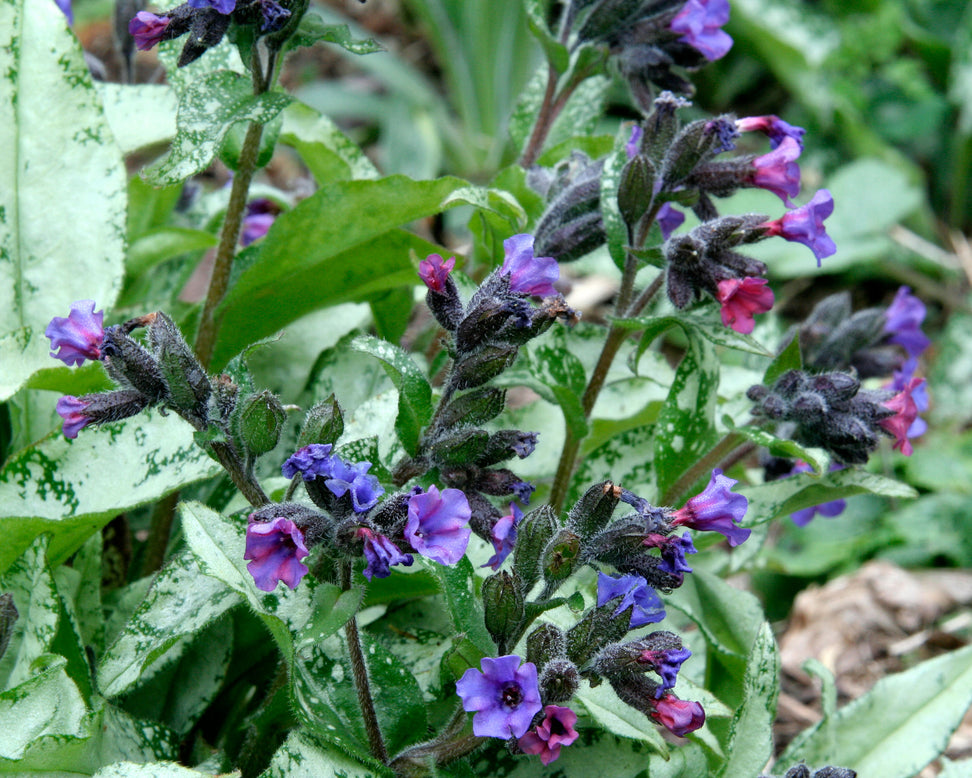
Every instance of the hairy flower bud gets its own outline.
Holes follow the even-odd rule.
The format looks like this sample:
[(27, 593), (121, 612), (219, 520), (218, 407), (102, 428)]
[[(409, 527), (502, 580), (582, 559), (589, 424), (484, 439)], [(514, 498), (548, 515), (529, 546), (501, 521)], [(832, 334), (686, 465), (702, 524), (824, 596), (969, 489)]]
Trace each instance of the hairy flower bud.
[(532, 662), (541, 670), (551, 661), (566, 657), (566, 635), (561, 629), (552, 624), (542, 623), (527, 636), (527, 660)]
[(581, 537), (567, 529), (561, 529), (550, 541), (544, 551), (541, 560), (542, 573), (547, 585), (555, 587), (568, 578), (579, 567), (581, 559), (580, 553)]
[(577, 666), (582, 669), (600, 650), (610, 643), (616, 642), (623, 638), (629, 630), (629, 619), (625, 610), (619, 618), (615, 613), (615, 606), (611, 602), (607, 605), (589, 609), (578, 623), (566, 633), (566, 652), (569, 659)]
[(561, 703), (569, 701), (579, 688), (579, 671), (574, 663), (566, 659), (553, 659), (544, 666), (539, 676), (538, 683), (542, 699), (548, 703)]
[(312, 407), (308, 412), (297, 440), (297, 448), (301, 449), (308, 445), (315, 444), (335, 444), (344, 431), (343, 413), (333, 392), (328, 398)]
[(610, 481), (604, 481), (589, 488), (585, 493), (569, 511), (567, 519), (567, 526), (586, 540), (606, 527), (610, 521), (621, 497), (621, 489)]
[(238, 419), (238, 434), (248, 453), (257, 457), (274, 449), (280, 439), (282, 428), (286, 418), (286, 414), (277, 396), (267, 389), (250, 396), (241, 402)]
[(526, 515), (517, 527), (517, 540), (513, 554), (513, 566), (523, 583), (526, 595), (541, 576), (540, 559), (559, 525), (554, 512), (549, 506), (545, 505)]
[(493, 387), (488, 387), (468, 392), (452, 399), (439, 416), (438, 427), (442, 429), (450, 429), (457, 426), (477, 426), (492, 420), (502, 412), (505, 407), (506, 393), (505, 389)]
[(500, 346), (487, 346), (456, 363), (451, 380), (453, 389), (466, 389), (480, 386), (495, 378), (511, 366), (515, 360), (518, 350), (516, 346), (508, 345)]
[(504, 570), (488, 577), (483, 583), (482, 590), (485, 626), (496, 644), (501, 647), (501, 654), (505, 651), (506, 643), (516, 632), (524, 616), (524, 597), (522, 591), (522, 582), (518, 581), (515, 571), (512, 575)]
[(631, 230), (645, 214), (653, 201), (653, 190), (655, 175), (654, 167), (651, 162), (646, 156), (638, 155), (631, 159), (622, 170), (617, 196), (619, 209), (626, 224)]
[(213, 390), (205, 370), (187, 344), (178, 328), (168, 315), (158, 311), (149, 326), (148, 331), (150, 343), (156, 355), (163, 379), (168, 387), (170, 405), (199, 429), (204, 428), (208, 421), (208, 402)]
[(448, 467), (460, 465), (477, 463), (485, 451), (489, 440), (489, 433), (480, 429), (467, 429), (452, 433), (447, 433), (436, 440), (427, 447), (427, 452), (430, 459), (438, 465)]
[(138, 391), (146, 397), (151, 404), (163, 402), (168, 399), (168, 388), (156, 358), (128, 335), (127, 324), (106, 328), (102, 349), (103, 360), (107, 371), (112, 378), (121, 385)]

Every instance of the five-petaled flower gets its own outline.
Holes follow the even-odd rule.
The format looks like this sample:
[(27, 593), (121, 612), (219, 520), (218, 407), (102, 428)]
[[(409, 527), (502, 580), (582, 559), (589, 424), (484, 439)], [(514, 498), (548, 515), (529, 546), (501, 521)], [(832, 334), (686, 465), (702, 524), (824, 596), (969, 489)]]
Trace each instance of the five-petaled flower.
[(384, 578), (390, 576), (390, 567), (399, 564), (406, 566), (411, 566), (414, 560), (412, 555), (404, 553), (386, 536), (375, 532), (365, 527), (359, 527), (355, 535), (364, 542), (363, 552), (368, 564), (362, 574), (370, 581), (372, 577)]
[(721, 316), (723, 325), (743, 334), (752, 333), (755, 324), (754, 315), (771, 310), (775, 300), (773, 291), (767, 286), (768, 282), (765, 278), (747, 277), (725, 279), (718, 282), (716, 296), (721, 306)]
[(834, 205), (831, 193), (825, 189), (820, 189), (807, 204), (790, 211), (779, 219), (760, 225), (767, 230), (767, 236), (780, 236), (789, 241), (802, 243), (813, 251), (819, 268), (822, 259), (836, 253), (836, 244), (827, 234), (823, 222), (833, 213)]
[(504, 241), (505, 258), (500, 270), (500, 275), (509, 275), (511, 291), (530, 296), (543, 297), (553, 296), (559, 294), (553, 285), (559, 279), (559, 267), (555, 259), (548, 257), (535, 257), (533, 250), (533, 236), (526, 234), (517, 234)]
[(737, 546), (750, 537), (751, 530), (738, 525), (747, 510), (748, 502), (745, 496), (731, 492), (731, 488), (739, 481), (724, 476), (720, 469), (713, 469), (710, 482), (702, 492), (689, 500), (684, 507), (673, 512), (671, 522), (672, 526), (685, 526), (698, 530), (719, 532), (727, 538), (730, 546)]
[(363, 513), (376, 505), (384, 490), (375, 476), (367, 473), (372, 463), (365, 461), (354, 463), (349, 463), (336, 456), (331, 458), (331, 467), (329, 475), (325, 481), (325, 485), (338, 499), (347, 493), (351, 496), (353, 510), (357, 513)]
[(633, 629), (651, 623), (657, 623), (665, 618), (664, 607), (656, 592), (647, 583), (643, 577), (635, 574), (629, 574), (616, 577), (599, 572), (597, 591), (597, 606), (602, 606), (616, 598), (622, 598), (613, 615), (619, 615), (630, 607), (631, 611), (629, 628)]
[(681, 35), (680, 40), (698, 50), (709, 61), (718, 60), (728, 52), (734, 40), (720, 28), (729, 21), (730, 9), (728, 0), (689, 0), (672, 20), (669, 27), (672, 31)]
[(93, 420), (82, 413), (90, 403), (75, 396), (68, 395), (60, 398), (56, 404), (56, 411), (63, 419), (62, 431), (66, 438), (73, 439), (77, 437), (79, 431)]
[(464, 711), (476, 712), (473, 718), (473, 731), (476, 736), (506, 739), (512, 737), (519, 738), (526, 733), (533, 718), (542, 708), (537, 682), (537, 670), (535, 664), (528, 662), (521, 664), (521, 657), (513, 654), (494, 658), (486, 657), (481, 660), (482, 671), (471, 668), (467, 669), (456, 685), (457, 694), (462, 700)]
[(741, 132), (758, 131), (768, 136), (771, 149), (777, 149), (785, 138), (789, 137), (796, 141), (802, 150), (802, 139), (806, 129), (797, 126), (791, 125), (774, 115), (763, 115), (765, 116), (747, 117), (737, 120), (736, 127)]
[(444, 565), (455, 565), (465, 553), (471, 533), (469, 525), (471, 510), (465, 494), (460, 489), (448, 488), (441, 491), (432, 484), (428, 491), (410, 496), (404, 535), (415, 550), (434, 561)]
[(889, 334), (888, 341), (902, 346), (910, 357), (917, 357), (930, 345), (930, 341), (921, 329), (926, 313), (925, 304), (913, 294), (908, 286), (901, 286), (897, 292), (894, 299), (887, 309), (885, 317), (884, 331)]
[(542, 764), (547, 765), (558, 759), (561, 747), (571, 745), (580, 734), (574, 729), (578, 716), (570, 708), (553, 705), (549, 705), (544, 708), (545, 717), (542, 722), (518, 739), (518, 746), (526, 754), (539, 755)]
[(143, 51), (149, 50), (159, 43), (170, 21), (170, 17), (157, 15), (147, 11), (140, 11), (129, 21), (128, 30), (134, 39), (137, 49)]
[(441, 294), (445, 291), (447, 278), (455, 266), (455, 256), (445, 261), (439, 254), (432, 254), (419, 263), (419, 276), (429, 290)]
[(94, 312), (95, 302), (91, 300), (82, 300), (72, 304), (68, 317), (54, 317), (45, 330), (45, 334), (51, 341), (51, 356), (62, 361), (69, 366), (79, 366), (85, 359), (98, 360), (101, 356), (101, 348), (105, 333), (103, 326), (104, 311)]
[(309, 568), (300, 561), (309, 554), (304, 542), (304, 535), (292, 520), (282, 517), (278, 517), (270, 521), (250, 521), (246, 530), (246, 541), (244, 559), (251, 560), (246, 567), (253, 577), (257, 588), (263, 591), (272, 592), (280, 580), (292, 589), (296, 588), (302, 577), (307, 574)]
[(792, 205), (790, 198), (795, 197), (800, 192), (800, 169), (796, 162), (801, 152), (800, 144), (790, 136), (783, 139), (777, 148), (766, 154), (753, 159), (750, 180), (754, 186), (768, 190), (779, 196), (788, 207)]
[(523, 513), (517, 504), (510, 502), (510, 513), (497, 520), (491, 531), (491, 540), (495, 553), (482, 567), (490, 567), (495, 571), (499, 569), (503, 562), (512, 551), (516, 540), (516, 528), (523, 517)]
[(671, 693), (666, 693), (654, 703), (654, 709), (650, 714), (652, 718), (674, 734), (679, 736), (683, 736), (700, 728), (705, 723), (705, 711), (698, 702), (679, 699)]

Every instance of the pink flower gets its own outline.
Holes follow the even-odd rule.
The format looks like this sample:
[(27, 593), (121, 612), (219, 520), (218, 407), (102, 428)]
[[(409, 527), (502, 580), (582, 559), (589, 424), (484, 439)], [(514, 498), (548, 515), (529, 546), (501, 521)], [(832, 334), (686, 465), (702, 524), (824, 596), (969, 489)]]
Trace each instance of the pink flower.
[(157, 15), (147, 11), (140, 11), (129, 21), (128, 30), (134, 39), (138, 50), (144, 51), (149, 50), (160, 42), (170, 21), (169, 17)]
[(806, 130), (800, 127), (791, 125), (774, 115), (766, 115), (754, 117), (746, 117), (736, 122), (737, 129), (741, 132), (756, 131), (764, 133), (769, 138), (771, 149), (775, 149), (788, 137), (792, 138), (802, 147), (802, 138)]
[(439, 254), (432, 254), (419, 263), (419, 275), (429, 290), (441, 294), (445, 291), (447, 278), (455, 266), (455, 256), (445, 261)]
[(82, 413), (90, 404), (82, 399), (71, 395), (62, 397), (57, 401), (56, 408), (57, 413), (64, 419), (62, 427), (65, 437), (69, 439), (75, 439), (81, 429), (93, 420)]
[(684, 736), (700, 728), (705, 723), (705, 711), (698, 702), (678, 699), (674, 694), (669, 693), (664, 695), (654, 703), (655, 710), (650, 714), (652, 718), (674, 734), (680, 736)]
[(718, 283), (717, 299), (722, 304), (721, 315), (723, 324), (743, 334), (750, 334), (754, 328), (754, 314), (768, 312), (774, 304), (774, 293), (767, 285), (767, 279), (749, 277), (741, 279), (732, 278), (723, 280)]
[(923, 390), (925, 378), (912, 377), (902, 391), (882, 405), (887, 408), (896, 412), (894, 416), (884, 419), (879, 422), (882, 427), (897, 439), (892, 448), (900, 450), (905, 456), (910, 456), (913, 452), (913, 448), (908, 438), (908, 432), (918, 417), (919, 409), (914, 394), (919, 393)]
[(518, 742), (520, 748), (524, 753), (539, 755), (542, 763), (548, 765), (559, 758), (561, 746), (570, 746), (580, 734), (574, 729), (578, 716), (570, 708), (553, 705), (549, 705), (544, 708), (545, 718), (534, 730), (523, 735)]
[(790, 199), (800, 193), (800, 170), (796, 162), (801, 153), (800, 144), (791, 137), (785, 137), (777, 148), (766, 154), (756, 158), (752, 162), (751, 182), (754, 186), (766, 189), (779, 196), (788, 207), (792, 205)]

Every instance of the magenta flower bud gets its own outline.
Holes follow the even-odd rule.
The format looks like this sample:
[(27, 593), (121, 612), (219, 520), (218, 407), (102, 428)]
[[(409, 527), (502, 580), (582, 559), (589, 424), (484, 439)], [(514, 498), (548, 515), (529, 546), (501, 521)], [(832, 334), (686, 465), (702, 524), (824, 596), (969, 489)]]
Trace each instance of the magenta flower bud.
[(720, 28), (729, 21), (730, 9), (728, 0), (688, 0), (672, 21), (669, 28), (681, 36), (679, 40), (697, 49), (708, 61), (715, 61), (724, 56), (732, 46), (734, 40)]
[(671, 522), (672, 526), (686, 526), (693, 529), (705, 531), (716, 531), (725, 536), (731, 546), (738, 546), (750, 536), (752, 530), (738, 526), (748, 507), (748, 501), (745, 496), (731, 492), (731, 488), (739, 481), (724, 476), (720, 469), (713, 469), (710, 482), (703, 492), (690, 499), (683, 508), (673, 512)]
[(800, 192), (800, 169), (796, 162), (801, 153), (800, 144), (791, 137), (785, 137), (776, 149), (753, 160), (750, 175), (750, 183), (755, 186), (772, 192), (781, 198), (788, 207), (792, 206), (790, 199)]
[(237, 0), (187, 0), (189, 6), (193, 8), (200, 9), (212, 8), (224, 15), (232, 13), (235, 9)]
[(556, 296), (558, 292), (553, 285), (559, 278), (559, 266), (552, 257), (535, 257), (533, 253), (533, 237), (528, 234), (518, 234), (504, 241), (505, 258), (499, 274), (510, 276), (510, 287), (511, 291), (526, 295), (541, 297)]
[(906, 456), (910, 456), (913, 452), (913, 448), (908, 438), (908, 433), (918, 417), (919, 410), (915, 394), (920, 394), (925, 387), (925, 378), (912, 377), (901, 391), (891, 399), (883, 403), (883, 406), (895, 412), (894, 416), (880, 420), (879, 425), (897, 439), (892, 448), (899, 450)]
[(403, 553), (388, 537), (361, 526), (355, 533), (356, 537), (364, 541), (363, 552), (368, 564), (362, 574), (370, 581), (372, 577), (385, 578), (390, 575), (390, 566), (401, 564), (405, 566), (411, 566), (414, 560), (412, 555)]
[(171, 19), (166, 16), (159, 16), (147, 11), (140, 11), (129, 21), (128, 30), (134, 39), (137, 49), (143, 51), (149, 50), (159, 43)]
[(632, 606), (629, 629), (634, 629), (650, 623), (657, 623), (665, 618), (664, 607), (656, 592), (650, 587), (642, 576), (631, 574), (616, 577), (599, 572), (597, 592), (597, 606), (602, 606), (619, 596), (621, 600), (614, 612), (615, 617)]
[(548, 765), (559, 758), (561, 746), (570, 746), (580, 734), (574, 729), (578, 716), (570, 708), (553, 705), (549, 705), (544, 708), (545, 718), (534, 730), (523, 735), (518, 742), (519, 748), (525, 753), (539, 756), (543, 765)]
[(266, 592), (273, 592), (278, 582), (282, 581), (293, 590), (298, 584), (302, 577), (308, 573), (308, 567), (299, 561), (310, 554), (304, 543), (304, 535), (292, 520), (281, 517), (268, 521), (251, 521), (246, 528), (246, 543), (244, 559), (251, 560), (246, 567), (253, 577), (257, 588)]
[(465, 553), (471, 533), (469, 522), (471, 511), (466, 495), (460, 490), (449, 488), (440, 491), (432, 484), (427, 492), (414, 495), (409, 499), (408, 515), (404, 531), (405, 537), (416, 551), (443, 565), (455, 565)]
[(90, 403), (77, 397), (68, 395), (60, 398), (56, 404), (56, 411), (63, 419), (62, 431), (67, 439), (75, 439), (79, 431), (93, 420), (82, 413)]
[(517, 534), (516, 528), (523, 517), (523, 511), (514, 503), (510, 503), (510, 513), (497, 520), (491, 531), (491, 541), (494, 547), (495, 553), (482, 567), (489, 567), (496, 572), (513, 549)]
[[(900, 370), (894, 371), (892, 381), (883, 388), (899, 392), (905, 389), (911, 380), (917, 368), (917, 357), (911, 357), (905, 361)], [(927, 411), (929, 407), (929, 401), (927, 393), (927, 383), (920, 383), (912, 391), (912, 397), (919, 413)], [(923, 435), (927, 430), (927, 424), (922, 418), (917, 417), (907, 431), (907, 438), (914, 438)]]
[(736, 122), (737, 129), (741, 132), (758, 131), (768, 136), (771, 149), (775, 149), (779, 147), (785, 138), (789, 137), (796, 141), (802, 151), (803, 146), (802, 138), (806, 130), (800, 127), (791, 125), (774, 115), (764, 115), (766, 116), (748, 117), (740, 119)]
[(78, 366), (86, 359), (96, 360), (100, 358), (105, 332), (103, 326), (104, 311), (94, 312), (95, 304), (93, 300), (82, 300), (72, 304), (68, 317), (53, 317), (44, 334), (51, 340), (51, 356), (62, 361), (69, 366)]
[(742, 279), (735, 278), (725, 279), (718, 282), (717, 298), (721, 305), (721, 316), (723, 325), (743, 334), (750, 334), (754, 328), (754, 314), (768, 312), (772, 307), (775, 299), (773, 292), (767, 285), (768, 281), (762, 278), (747, 277)]
[(432, 254), (419, 263), (419, 276), (430, 291), (440, 294), (445, 293), (447, 280), (456, 263), (455, 256), (445, 261), (439, 254)]
[(888, 340), (903, 347), (910, 357), (917, 357), (930, 345), (930, 341), (920, 329), (926, 314), (926, 308), (922, 301), (911, 293), (910, 287), (901, 286), (896, 294), (894, 299), (887, 309), (884, 331), (890, 335)]
[(649, 716), (674, 734), (682, 737), (700, 728), (705, 723), (705, 712), (701, 705), (694, 701), (681, 700), (670, 693), (666, 693), (654, 703), (654, 710)]
[(667, 240), (671, 235), (685, 220), (685, 215), (672, 206), (671, 203), (666, 202), (661, 206), (656, 217), (656, 220), (662, 233), (663, 240)]
[(456, 685), (456, 690), (462, 701), (464, 711), (476, 712), (473, 718), (473, 731), (476, 736), (506, 739), (512, 737), (519, 738), (525, 734), (533, 718), (542, 708), (537, 682), (537, 668), (532, 662), (521, 663), (521, 658), (515, 654), (494, 658), (486, 657), (481, 660), (482, 673), (474, 668), (467, 669)]
[(760, 225), (767, 230), (767, 236), (780, 236), (789, 241), (802, 243), (810, 248), (817, 259), (818, 268), (821, 266), (821, 259), (836, 253), (836, 245), (826, 233), (823, 221), (832, 214), (834, 208), (832, 195), (827, 189), (820, 189), (807, 204), (790, 211), (779, 219)]

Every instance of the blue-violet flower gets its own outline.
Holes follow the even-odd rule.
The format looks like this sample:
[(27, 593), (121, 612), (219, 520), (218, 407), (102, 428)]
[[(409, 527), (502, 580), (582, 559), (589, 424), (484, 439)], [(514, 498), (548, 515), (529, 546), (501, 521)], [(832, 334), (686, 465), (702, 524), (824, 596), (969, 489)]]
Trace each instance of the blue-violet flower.
[(497, 520), (491, 531), (491, 541), (496, 552), (482, 567), (490, 567), (495, 571), (499, 569), (503, 562), (512, 551), (515, 544), (517, 533), (516, 529), (524, 514), (517, 504), (510, 502), (510, 513)]
[(45, 330), (45, 334), (51, 341), (51, 356), (62, 361), (69, 366), (79, 366), (85, 359), (98, 360), (101, 355), (101, 348), (104, 338), (103, 311), (94, 312), (95, 304), (93, 300), (82, 300), (72, 304), (68, 317), (54, 317)]
[(693, 569), (687, 565), (686, 554), (695, 554), (697, 551), (690, 535), (686, 532), (680, 537), (675, 535), (665, 536), (658, 533), (648, 533), (643, 541), (643, 545), (660, 549), (662, 562), (657, 566), (659, 570), (679, 577), (684, 573), (691, 573)]
[(731, 546), (738, 546), (750, 536), (752, 530), (738, 526), (748, 507), (748, 501), (745, 496), (731, 492), (731, 488), (739, 482), (723, 475), (720, 469), (713, 469), (710, 482), (702, 492), (689, 500), (684, 507), (673, 512), (671, 522), (672, 526), (685, 526), (698, 530), (719, 532), (725, 536)]
[(236, 6), (237, 0), (186, 0), (189, 6), (196, 9), (201, 9), (212, 8), (224, 15), (228, 15), (234, 11)]
[(452, 565), (458, 562), (465, 553), (471, 533), (469, 526), (471, 511), (466, 495), (459, 489), (448, 488), (441, 491), (432, 484), (427, 492), (413, 495), (409, 500), (408, 513), (404, 533), (406, 538), (415, 550), (440, 564)]
[(385, 578), (390, 575), (390, 567), (399, 564), (406, 566), (411, 566), (414, 560), (412, 555), (404, 553), (386, 536), (375, 532), (365, 527), (359, 527), (356, 532), (356, 537), (363, 540), (364, 544), (363, 552), (367, 562), (366, 568), (363, 572), (364, 576), (370, 581), (372, 577)]
[(597, 606), (602, 606), (619, 596), (621, 600), (613, 615), (619, 615), (632, 606), (629, 629), (634, 629), (650, 623), (657, 623), (665, 618), (664, 607), (656, 592), (647, 583), (643, 577), (635, 574), (622, 575), (617, 577), (598, 573)]
[(533, 236), (526, 234), (518, 234), (504, 241), (505, 258), (500, 271), (500, 275), (510, 275), (510, 290), (525, 295), (541, 297), (553, 296), (558, 294), (553, 285), (559, 278), (559, 267), (555, 259), (548, 257), (535, 257), (533, 251)]
[(83, 411), (88, 407), (89, 403), (69, 394), (60, 398), (56, 404), (56, 411), (63, 419), (62, 430), (66, 438), (75, 439), (82, 428), (92, 421), (90, 417), (83, 415)]
[(663, 239), (666, 241), (685, 220), (685, 214), (675, 208), (668, 201), (661, 206), (656, 217), (656, 221), (661, 231)]
[(159, 43), (170, 21), (170, 17), (157, 15), (147, 11), (140, 11), (129, 21), (128, 30), (134, 39), (137, 49), (143, 51), (149, 50)]
[(337, 457), (331, 456), (332, 444), (310, 444), (299, 449), (285, 461), (282, 467), (282, 473), (284, 477), (291, 478), (299, 472), (304, 481), (310, 481), (317, 477), (331, 477), (333, 460)]
[(678, 672), (683, 662), (692, 655), (689, 649), (683, 647), (660, 650), (643, 649), (636, 660), (638, 664), (649, 667), (661, 677), (662, 683), (655, 692), (656, 699), (660, 699), (667, 690), (675, 686)]
[(689, 0), (672, 20), (670, 27), (672, 31), (681, 35), (681, 41), (690, 45), (702, 53), (704, 57), (710, 61), (718, 60), (728, 52), (734, 40), (720, 28), (729, 21), (730, 7), (728, 0)]
[(785, 137), (777, 148), (766, 154), (753, 159), (750, 180), (754, 186), (768, 190), (779, 196), (788, 207), (792, 206), (790, 198), (795, 197), (800, 192), (800, 169), (796, 162), (801, 152), (801, 146), (791, 137)]
[(278, 517), (270, 521), (250, 521), (246, 530), (246, 542), (244, 559), (251, 560), (246, 567), (253, 577), (257, 588), (266, 592), (272, 592), (276, 587), (278, 582), (282, 581), (292, 589), (296, 588), (302, 577), (307, 574), (309, 568), (300, 561), (310, 553), (304, 544), (303, 532), (289, 519)]
[(370, 462), (364, 461), (356, 463), (348, 463), (338, 457), (332, 457), (330, 477), (325, 480), (325, 486), (338, 498), (350, 492), (353, 509), (356, 513), (364, 513), (377, 503), (384, 490), (375, 476), (367, 473), (371, 466)]
[(890, 335), (888, 340), (903, 347), (910, 357), (918, 357), (930, 344), (930, 339), (920, 330), (926, 314), (926, 308), (924, 304), (919, 298), (912, 294), (910, 288), (902, 285), (897, 292), (894, 299), (887, 309), (884, 331)]
[(537, 682), (537, 667), (531, 662), (521, 663), (521, 658), (515, 654), (494, 658), (486, 657), (481, 660), (482, 673), (474, 668), (467, 669), (456, 685), (457, 694), (462, 700), (464, 711), (476, 712), (473, 718), (473, 732), (477, 737), (518, 738), (525, 734), (533, 718), (542, 708)]
[[(833, 518), (841, 514), (846, 509), (846, 502), (843, 498), (796, 511), (790, 515), (793, 522), (800, 527), (807, 526), (817, 514), (827, 518)], [(809, 473), (813, 471), (813, 467), (799, 459), (786, 477), (802, 473)], [(833, 463), (830, 467), (830, 471), (842, 470), (844, 466), (838, 463)]]

